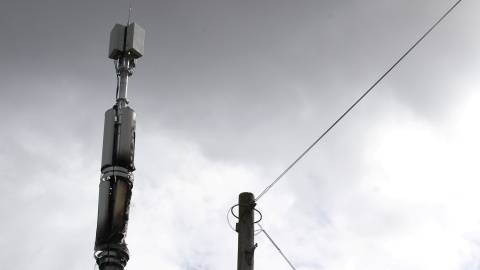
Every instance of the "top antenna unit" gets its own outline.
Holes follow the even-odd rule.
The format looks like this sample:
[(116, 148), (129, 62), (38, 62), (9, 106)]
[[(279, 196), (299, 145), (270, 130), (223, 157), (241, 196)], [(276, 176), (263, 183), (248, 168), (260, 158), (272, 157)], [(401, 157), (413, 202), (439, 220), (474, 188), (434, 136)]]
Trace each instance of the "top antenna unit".
[(142, 57), (144, 53), (144, 47), (145, 31), (142, 27), (135, 23), (131, 23), (126, 26), (120, 24), (116, 24), (112, 30), (110, 34), (110, 42), (108, 58), (117, 60), (122, 56), (129, 55), (135, 59)]

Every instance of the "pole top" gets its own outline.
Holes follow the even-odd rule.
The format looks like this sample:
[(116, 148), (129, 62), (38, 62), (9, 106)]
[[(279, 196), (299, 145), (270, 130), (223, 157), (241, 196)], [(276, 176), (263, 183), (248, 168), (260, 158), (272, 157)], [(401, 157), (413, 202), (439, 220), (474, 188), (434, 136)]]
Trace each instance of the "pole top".
[(255, 197), (253, 193), (248, 192), (244, 192), (239, 195), (239, 202), (244, 203), (250, 203), (254, 201), (255, 199)]

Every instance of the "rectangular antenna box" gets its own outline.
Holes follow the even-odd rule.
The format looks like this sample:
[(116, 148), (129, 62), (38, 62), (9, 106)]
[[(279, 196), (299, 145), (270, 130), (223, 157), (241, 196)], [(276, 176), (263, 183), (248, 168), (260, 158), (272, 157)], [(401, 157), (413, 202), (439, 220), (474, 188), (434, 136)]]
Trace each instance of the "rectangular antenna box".
[(137, 24), (136, 23), (132, 23), (127, 26), (127, 35), (126, 40), (125, 49), (127, 52), (131, 52), (133, 54), (134, 58), (139, 58), (143, 56), (144, 52), (144, 50), (145, 30)]
[(116, 59), (123, 53), (124, 47), (125, 26), (118, 24), (117, 23), (111, 31), (110, 36), (109, 55), (108, 57), (112, 59)]
[(110, 35), (109, 58), (114, 59), (118, 59), (123, 53), (125, 48), (125, 52), (130, 52), (134, 58), (139, 58), (143, 56), (144, 52), (144, 48), (145, 30), (136, 23), (131, 23), (126, 27), (120, 24), (116, 24), (112, 30)]

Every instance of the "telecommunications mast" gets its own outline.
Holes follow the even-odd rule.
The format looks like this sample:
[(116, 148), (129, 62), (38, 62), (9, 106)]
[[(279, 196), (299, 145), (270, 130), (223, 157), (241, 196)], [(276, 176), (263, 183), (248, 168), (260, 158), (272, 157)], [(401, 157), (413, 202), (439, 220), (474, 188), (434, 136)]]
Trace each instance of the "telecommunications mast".
[(114, 60), (117, 77), (116, 103), (113, 108), (106, 111), (105, 117), (102, 158), (101, 167), (101, 175), (99, 189), (98, 216), (95, 245), (95, 258), (100, 270), (123, 270), (129, 258), (129, 252), (125, 241), (129, 216), (129, 208), (134, 178), (132, 173), (135, 169), (134, 164), (135, 135), (136, 123), (136, 113), (128, 105), (127, 93), (128, 77), (132, 75), (132, 70), (135, 66), (137, 58), (143, 57), (145, 30), (135, 23), (127, 23), (127, 26), (116, 24), (110, 34), (109, 58)]

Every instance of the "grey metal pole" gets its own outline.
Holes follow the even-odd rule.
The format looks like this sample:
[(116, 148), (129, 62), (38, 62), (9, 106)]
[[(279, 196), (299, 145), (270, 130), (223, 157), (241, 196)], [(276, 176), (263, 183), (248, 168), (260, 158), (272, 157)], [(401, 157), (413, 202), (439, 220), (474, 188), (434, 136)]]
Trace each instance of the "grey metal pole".
[(110, 34), (109, 58), (119, 62), (115, 65), (119, 83), (117, 91), (116, 104), (113, 108), (106, 111), (105, 119), (101, 171), (99, 190), (99, 198), (97, 228), (94, 250), (94, 255), (100, 270), (123, 270), (129, 259), (129, 253), (126, 242), (127, 229), (128, 225), (130, 204), (134, 180), (133, 173), (135, 169), (134, 162), (136, 119), (136, 112), (129, 107), (127, 98), (128, 78), (132, 73), (137, 58), (143, 57), (144, 29), (134, 23), (126, 26), (116, 24)]
[(254, 208), (255, 202), (253, 193), (245, 192), (239, 195), (239, 219), (237, 224), (238, 240), (238, 253), (237, 270), (254, 270), (254, 251), (256, 247), (254, 244)]
[(117, 103), (120, 108), (124, 108), (128, 102), (127, 98), (128, 78), (131, 74), (130, 62), (130, 58), (133, 58), (129, 55), (127, 54), (125, 55), (120, 57), (119, 60), (119, 67), (117, 72), (118, 72), (120, 78), (119, 93), (118, 91)]

